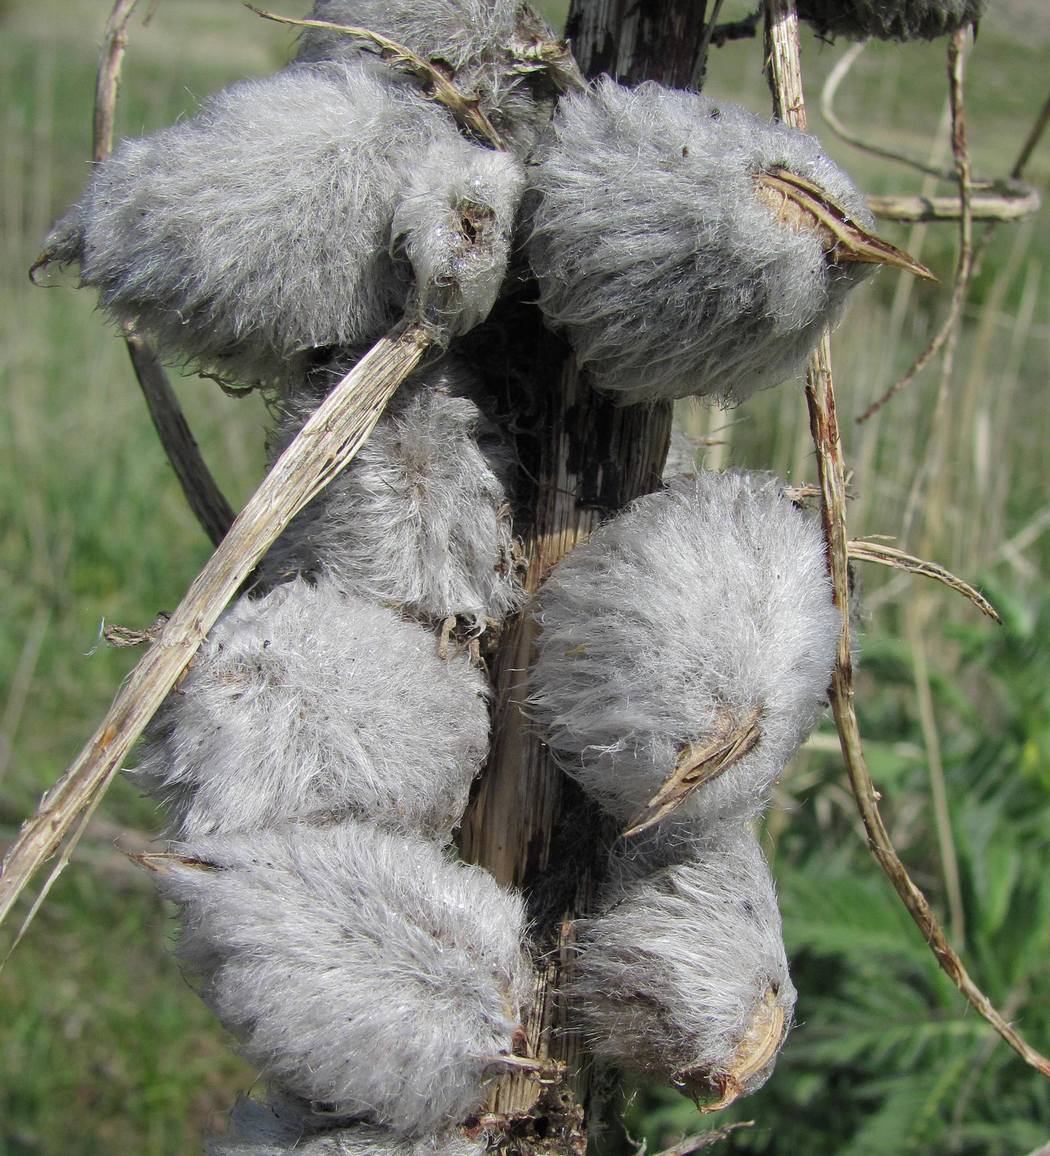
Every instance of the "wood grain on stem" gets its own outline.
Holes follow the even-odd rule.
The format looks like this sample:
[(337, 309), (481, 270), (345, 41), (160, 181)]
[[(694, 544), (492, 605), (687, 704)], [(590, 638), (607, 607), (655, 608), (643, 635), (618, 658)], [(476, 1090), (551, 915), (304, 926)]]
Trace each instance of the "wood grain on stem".
[[(130, 334), (126, 339), (129, 355), (158, 437), (192, 511), (214, 545), (219, 544), (233, 522), (234, 513), (204, 461), (159, 358), (142, 338)], [(94, 165), (101, 164), (111, 154), (116, 103), (122, 65), (127, 43), (127, 24), (139, 0), (116, 0), (104, 32), (95, 90), (92, 155)]]
[[(490, 759), (460, 836), (463, 857), (485, 867), (502, 881), (525, 889), (542, 957), (535, 984), (533, 1012), (526, 1026), (530, 1054), (567, 1064), (566, 1093), (581, 1110), (588, 1102), (588, 1067), (579, 1036), (572, 1031), (556, 995), (572, 959), (573, 919), (593, 911), (606, 847), (614, 839), (591, 802), (562, 774), (522, 710), (537, 628), (527, 613), (507, 627), (495, 668), (497, 710)], [(595, 392), (566, 350), (557, 367), (537, 366), (529, 392), (543, 400), (532, 424), (540, 433), (534, 465), (535, 489), (523, 536), (528, 567), (525, 585), (534, 592), (552, 568), (609, 513), (659, 485), (669, 443), (672, 414), (670, 403), (620, 408)], [(650, 78), (682, 86), (689, 84), (704, 31), (705, 4), (689, 0), (665, 0), (642, 6), (621, 0), (573, 0), (567, 27), (579, 65), (589, 78), (604, 72), (629, 82)], [(512, 1075), (499, 1082), (488, 1108), (495, 1118), (537, 1118), (548, 1109), (537, 1083)], [(559, 1121), (542, 1136), (530, 1134), (512, 1122), (506, 1134), (514, 1136), (514, 1151), (531, 1154), (582, 1152), (583, 1138), (578, 1128), (558, 1136)], [(550, 335), (537, 337), (548, 346), (557, 342)]]
[(0, 922), (43, 863), (54, 854), (80, 817), (92, 810), (154, 713), (190, 662), (213, 624), (261, 557), (292, 518), (352, 460), (369, 435), (395, 391), (418, 364), (432, 340), (419, 325), (402, 323), (379, 342), (337, 385), (274, 464), (157, 638), (126, 680), (98, 729), (59, 781), (44, 796), (34, 816), (24, 824), (20, 836), (6, 856), (0, 874)]
[[(866, 761), (854, 705), (849, 604), (848, 548), (845, 497), (845, 469), (836, 411), (829, 342), (826, 333), (809, 365), (806, 394), (822, 496), (821, 505), (834, 598), (844, 617), (831, 689), (831, 700), (843, 757), (872, 854), (893, 885), (941, 967), (972, 1006), (1026, 1062), (1050, 1077), (1050, 1061), (1025, 1042), (972, 980), (946, 936), (924, 893), (916, 886), (896, 852), (879, 811), (878, 798)], [(799, 128), (805, 128), (805, 109), (801, 78), (801, 61), (795, 0), (766, 0), (767, 40), (769, 47), (770, 77), (776, 115)]]

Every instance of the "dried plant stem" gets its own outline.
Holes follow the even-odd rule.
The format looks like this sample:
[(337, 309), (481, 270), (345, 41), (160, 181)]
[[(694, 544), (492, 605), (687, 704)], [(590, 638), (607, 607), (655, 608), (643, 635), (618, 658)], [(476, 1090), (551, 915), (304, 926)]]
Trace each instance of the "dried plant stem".
[(832, 132), (843, 141), (869, 154), (908, 166), (930, 176), (946, 181), (952, 179), (953, 173), (882, 146), (875, 145), (847, 127), (837, 114), (834, 103), (838, 90), (869, 42), (865, 40), (852, 45), (839, 59), (826, 77), (821, 93), (819, 103), (821, 114)]
[(949, 101), (952, 130), (952, 148), (959, 191), (959, 243), (952, 295), (947, 315), (933, 338), (908, 370), (856, 419), (862, 424), (912, 382), (944, 347), (949, 362), (954, 351), (954, 338), (960, 323), (974, 268), (973, 254), (972, 173), (966, 134), (964, 92), (963, 84), (966, 28), (961, 28), (949, 39), (948, 54)]
[(656, 1156), (691, 1156), (695, 1153), (714, 1146), (727, 1138), (734, 1132), (741, 1129), (754, 1127), (756, 1121), (748, 1120), (735, 1123), (684, 1139), (672, 1147), (659, 1152)]
[[(6, 856), (0, 876), (0, 922), (42, 864), (56, 851), (79, 817), (93, 809), (147, 723), (194, 656), (214, 622), (263, 554), (292, 518), (350, 462), (369, 435), (397, 388), (418, 364), (432, 339), (419, 324), (403, 322), (384, 338), (336, 386), (271, 469), (193, 584), (157, 639), (131, 673), (93, 737), (56, 785), (48, 792)], [(68, 857), (69, 846), (46, 887), (50, 885)]]
[[(867, 196), (867, 203), (872, 212), (883, 219), (910, 222), (956, 221), (961, 219), (962, 211), (959, 197), (914, 195), (916, 196)], [(974, 195), (971, 201), (971, 217), (975, 221), (1010, 222), (1020, 220), (1040, 211), (1041, 199), (1037, 191), (1030, 186), (1017, 184), (1004, 187), (1002, 193)]]
[(915, 557), (895, 548), (878, 543), (860, 540), (852, 540), (847, 543), (848, 558), (876, 563), (932, 578), (960, 593), (980, 609), (982, 613), (999, 623), (1003, 620), (992, 604), (973, 587), (938, 564)]
[(479, 105), (476, 97), (465, 94), (439, 69), (404, 46), (380, 34), (360, 26), (340, 24), (321, 20), (291, 18), (259, 9), (244, 0), (245, 7), (257, 15), (267, 20), (296, 27), (313, 28), (339, 33), (361, 41), (369, 46), (386, 61), (407, 71), (422, 80), (430, 97), (448, 108), (456, 119), (478, 137), (486, 141), (498, 150), (506, 150), (506, 144)]
[[(1050, 1078), (1050, 1061), (1027, 1044), (1000, 1014), (973, 981), (945, 935), (923, 892), (914, 884), (894, 848), (878, 808), (879, 797), (867, 766), (854, 705), (849, 604), (848, 545), (845, 498), (845, 473), (832, 378), (829, 339), (825, 333), (808, 369), (806, 392), (822, 497), (821, 505), (834, 598), (843, 614), (843, 626), (831, 688), (831, 700), (843, 757), (871, 851), (926, 940), (938, 962), (970, 1004), (1026, 1062)], [(766, 28), (771, 85), (777, 116), (802, 130), (806, 125), (795, 0), (766, 0)]]
[[(126, 342), (131, 361), (160, 441), (191, 509), (213, 544), (218, 546), (233, 521), (234, 514), (204, 461), (160, 360), (144, 340), (128, 334)], [(127, 42), (127, 24), (139, 0), (117, 0), (105, 28), (95, 91), (92, 156), (94, 165), (102, 163), (111, 153), (117, 93), (122, 64)]]

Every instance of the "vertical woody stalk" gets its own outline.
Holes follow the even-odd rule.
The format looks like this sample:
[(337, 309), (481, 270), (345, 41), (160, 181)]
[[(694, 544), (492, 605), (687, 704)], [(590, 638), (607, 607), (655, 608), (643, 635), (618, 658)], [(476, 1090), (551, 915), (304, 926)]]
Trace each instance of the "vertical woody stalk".
[[(845, 493), (845, 469), (835, 403), (829, 339), (826, 333), (808, 367), (806, 393), (821, 491), (821, 508), (835, 601), (842, 612), (843, 626), (831, 689), (832, 706), (850, 782), (867, 835), (870, 850), (891, 882), (942, 967), (965, 997), (1023, 1059), (1045, 1075), (1050, 1076), (1050, 1061), (1030, 1047), (1010, 1026), (973, 981), (947, 939), (925, 895), (913, 882), (894, 848), (878, 808), (879, 795), (874, 786), (865, 759), (854, 703), (854, 689), (850, 641), (848, 554)], [(793, 126), (805, 131), (806, 119), (801, 74), (799, 34), (795, 0), (766, 0), (767, 60), (776, 116)]]
[[(603, 829), (595, 811), (560, 771), (522, 712), (525, 678), (533, 653), (536, 625), (525, 615), (507, 628), (496, 664), (496, 705), (492, 753), (475, 801), (464, 822), (460, 846), (465, 858), (485, 866), (502, 882), (526, 889), (544, 963), (537, 974), (534, 1009), (527, 1027), (530, 1054), (566, 1064), (566, 1085), (546, 1093), (527, 1077), (509, 1076), (497, 1088), (489, 1105), (493, 1116), (510, 1120), (508, 1129), (521, 1153), (582, 1153), (586, 1143), (582, 1117), (588, 1098), (580, 1040), (568, 1027), (555, 997), (565, 969), (571, 964), (572, 919), (592, 909)], [(536, 590), (552, 566), (593, 530), (600, 518), (659, 485), (670, 436), (672, 412), (670, 403), (619, 408), (594, 392), (558, 339), (541, 331), (531, 309), (535, 339), (556, 353), (535, 372), (534, 391), (543, 397), (532, 521), (524, 533), (528, 591)], [(661, 0), (643, 6), (621, 0), (573, 0), (566, 29), (581, 69), (590, 78), (605, 72), (628, 84), (651, 78), (681, 88), (690, 84), (703, 38), (706, 5), (695, 0)]]

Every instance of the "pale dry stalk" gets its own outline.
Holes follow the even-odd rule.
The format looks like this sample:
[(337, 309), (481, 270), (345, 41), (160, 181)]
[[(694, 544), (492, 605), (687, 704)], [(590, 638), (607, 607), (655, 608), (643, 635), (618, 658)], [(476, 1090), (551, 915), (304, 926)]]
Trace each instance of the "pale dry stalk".
[[(432, 342), (431, 336), (417, 323), (403, 322), (377, 343), (331, 392), (275, 464), (240, 514), (153, 644), (133, 670), (94, 735), (56, 785), (45, 796), (5, 858), (0, 879), (0, 922), (5, 918), (38, 869), (55, 853), (78, 820), (92, 811), (150, 719), (193, 658), (205, 636), (255, 565), (291, 519), (352, 460), (371, 432), (397, 388), (411, 374)], [(68, 860), (68, 845), (44, 891)]]
[[(844, 462), (836, 412), (829, 339), (826, 333), (809, 365), (806, 393), (822, 495), (821, 504), (834, 597), (843, 615), (843, 626), (830, 694), (843, 757), (871, 851), (891, 882), (942, 967), (970, 1004), (1026, 1062), (1050, 1078), (1050, 1061), (1034, 1049), (1012, 1028), (973, 981), (947, 939), (923, 892), (915, 885), (896, 852), (879, 811), (878, 798), (866, 761), (854, 705), (848, 572), (849, 542), (846, 519)], [(796, 0), (766, 0), (766, 27), (770, 81), (777, 116), (802, 130), (806, 127)]]

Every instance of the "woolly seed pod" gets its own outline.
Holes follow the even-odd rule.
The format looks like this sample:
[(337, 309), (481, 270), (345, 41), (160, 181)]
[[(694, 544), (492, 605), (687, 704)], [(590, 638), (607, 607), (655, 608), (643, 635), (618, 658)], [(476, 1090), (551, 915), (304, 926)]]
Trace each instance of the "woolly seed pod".
[(117, 322), (142, 332), (167, 356), (212, 369), (241, 382), (274, 385), (297, 379), (322, 348), (374, 341), (402, 315), (414, 287), (427, 317), (445, 338), (469, 327), (488, 312), (500, 287), (523, 176), (514, 159), (468, 143), (445, 112), (391, 78), (382, 64), (366, 61), (293, 66), (268, 78), (239, 83), (209, 99), (197, 117), (121, 146), (96, 172), (80, 202), (49, 236), (44, 256), (60, 263), (80, 262), (82, 283), (99, 288), (101, 304)]
[(180, 954), (189, 970), (202, 978), (202, 997), (242, 1043), (242, 1052), (281, 1087), (340, 1116), (354, 1116), (404, 1135), (425, 1135), (460, 1122), (484, 1101), (486, 1077), (513, 1049), (531, 973), (520, 947), (524, 931), (523, 904), (480, 869), (448, 861), (433, 843), (383, 832), (372, 824), (350, 821), (324, 829), (296, 825), (280, 831), (222, 836), (181, 845), (157, 866), (161, 892), (182, 906)]
[(548, 741), (568, 773), (612, 813), (638, 830), (679, 807), (686, 822), (722, 823), (727, 817), (755, 815), (772, 783), (824, 710), (840, 627), (840, 614), (833, 604), (819, 523), (784, 499), (775, 481), (764, 475), (702, 472), (674, 483), (667, 491), (643, 497), (600, 529), (557, 566), (537, 596), (541, 630), (529, 701)]
[[(425, 60), (442, 65), (461, 92), (473, 98), (505, 141), (522, 153), (531, 147), (553, 111), (553, 89), (532, 49), (541, 43), (553, 48), (555, 37), (550, 27), (528, 4), (513, 0), (316, 0), (310, 18), (334, 24), (364, 28), (405, 46)], [(360, 40), (326, 29), (306, 29), (303, 34), (297, 60), (311, 61), (352, 58), (361, 51)]]
[(487, 752), (489, 723), (484, 679), (465, 656), (446, 662), (437, 656), (434, 636), (392, 612), (343, 593), (328, 579), (314, 585), (298, 579), (257, 600), (243, 598), (216, 624), (179, 689), (171, 694), (148, 728), (142, 761), (132, 776), (170, 810), (173, 830), (183, 839), (276, 826), (291, 819), (326, 820), (351, 814), (445, 839), (464, 811), (471, 782)]
[(682, 860), (647, 877), (631, 878), (630, 870), (605, 894), (605, 913), (579, 924), (579, 951), (569, 995), (598, 1056), (675, 1083), (696, 1098), (719, 1097), (709, 1111), (757, 1089), (767, 1080), (790, 1025), (796, 993), (789, 977), (773, 883), (757, 840), (745, 825), (724, 826), (706, 845), (696, 845)]
[[(350, 467), (338, 476), (291, 524), (263, 561), (263, 572), (271, 582), (297, 572), (327, 574), (341, 588), (439, 622), (452, 615), (471, 619), (478, 630), (487, 618), (501, 620), (524, 600), (514, 562), (514, 540), (508, 491), (514, 464), (508, 445), (478, 407), (479, 383), (463, 363), (447, 357), (436, 367), (418, 374), (403, 387)], [(302, 390), (288, 399), (271, 448), (274, 455), (282, 451), (321, 399)]]
[(605, 79), (586, 92), (563, 98), (531, 180), (539, 195), (528, 252), (540, 284), (540, 306), (550, 323), (565, 335), (597, 385), (625, 403), (698, 394), (738, 402), (797, 373), (826, 325), (837, 318), (849, 292), (873, 267), (829, 258), (827, 235), (810, 220), (792, 215), (790, 179), (773, 191), (762, 182), (780, 171), (805, 179), (863, 227), (873, 223), (860, 191), (822, 152), (816, 139), (779, 123), (769, 123), (733, 104), (717, 104), (706, 96), (645, 83), (632, 91)]
[(385, 1130), (364, 1125), (332, 1128), (317, 1132), (310, 1126), (318, 1120), (295, 1112), (285, 1104), (267, 1105), (244, 1099), (234, 1109), (227, 1137), (207, 1144), (206, 1156), (349, 1156), (483, 1156), (486, 1150), (485, 1140), (470, 1140), (458, 1132), (420, 1139), (398, 1137)]
[(800, 18), (812, 24), (821, 36), (841, 35), (858, 39), (870, 37), (886, 40), (906, 41), (917, 39), (930, 40), (953, 32), (967, 24), (976, 23), (983, 14), (986, 0), (799, 0), (798, 9)]

